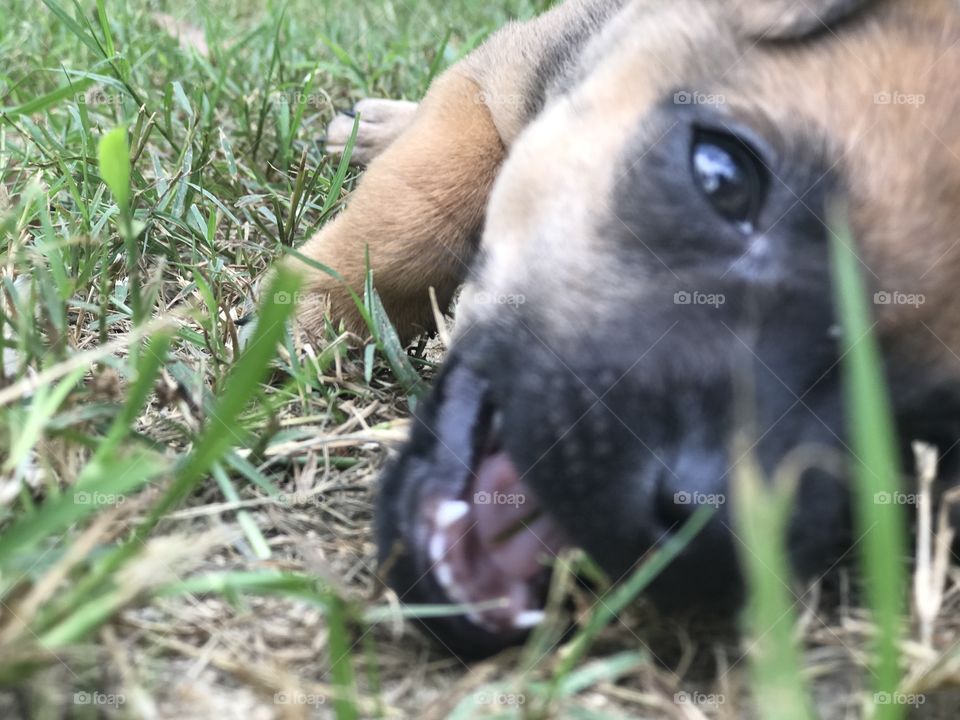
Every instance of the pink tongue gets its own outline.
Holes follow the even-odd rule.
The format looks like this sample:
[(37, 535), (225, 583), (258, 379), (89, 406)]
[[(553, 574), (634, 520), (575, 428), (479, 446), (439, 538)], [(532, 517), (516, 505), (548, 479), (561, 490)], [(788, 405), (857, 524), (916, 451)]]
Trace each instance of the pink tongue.
[(563, 546), (563, 538), (550, 521), (538, 513), (539, 504), (522, 483), (519, 472), (505, 453), (498, 453), (485, 459), (477, 469), (473, 500), (477, 532), (487, 557), (506, 574), (515, 578), (528, 579), (539, 573), (545, 567), (540, 558), (552, 558)]

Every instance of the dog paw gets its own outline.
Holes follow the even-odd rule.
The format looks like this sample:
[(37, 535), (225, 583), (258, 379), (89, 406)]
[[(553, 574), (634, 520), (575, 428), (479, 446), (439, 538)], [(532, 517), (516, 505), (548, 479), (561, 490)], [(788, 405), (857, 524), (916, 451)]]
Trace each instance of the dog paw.
[(361, 118), (356, 140), (351, 157), (351, 163), (357, 165), (367, 165), (380, 154), (408, 127), (418, 109), (418, 104), (413, 102), (379, 99), (367, 99), (359, 101), (352, 110), (339, 113), (328, 126), (326, 148), (330, 154), (343, 155), (352, 134), (356, 116)]

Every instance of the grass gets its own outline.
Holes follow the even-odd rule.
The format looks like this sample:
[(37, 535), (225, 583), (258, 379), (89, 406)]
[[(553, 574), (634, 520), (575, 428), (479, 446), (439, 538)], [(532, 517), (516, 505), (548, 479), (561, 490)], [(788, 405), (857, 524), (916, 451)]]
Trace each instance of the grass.
[[(885, 384), (880, 348), (872, 333), (872, 321), (867, 302), (867, 288), (861, 276), (853, 238), (842, 208), (833, 209), (831, 221), (834, 231), (832, 245), (835, 293), (843, 322), (844, 380), (849, 417), (854, 483), (854, 501), (857, 535), (863, 539), (862, 561), (867, 595), (879, 631), (875, 646), (877, 659), (874, 665), (876, 697), (898, 692), (901, 679), (899, 644), (901, 637), (900, 625), (906, 599), (906, 564), (890, 560), (907, 557), (906, 529), (899, 508), (876, 502), (878, 495), (902, 492), (892, 408)], [(904, 716), (904, 707), (894, 703), (878, 706), (877, 718), (898, 718)]]
[[(748, 628), (775, 660), (745, 681), (740, 665), (759, 654), (750, 645), (708, 640), (656, 618), (635, 598), (679, 545), (666, 546), (622, 586), (594, 596), (573, 581), (590, 563), (574, 555), (558, 565), (550, 605), (559, 609), (571, 596), (583, 623), (571, 639), (554, 619), (542, 626), (523, 650), (471, 668), (435, 653), (424, 639), (398, 625), (413, 610), (395, 608), (376, 583), (371, 533), (371, 493), (386, 451), (403, 437), (406, 419), (443, 353), (435, 342), (408, 354), (386, 320), (371, 280), (358, 301), (369, 323), (369, 337), (349, 338), (331, 326), (326, 347), (307, 346), (285, 329), (297, 280), (280, 275), (266, 291), (250, 340), (240, 322), (267, 267), (338, 213), (357, 176), (347, 163), (325, 156), (318, 139), (335, 111), (364, 96), (418, 99), (435, 75), (512, 17), (530, 17), (548, 4), (531, 0), (380, 2), (337, 0), (136, 3), (9, 0), (0, 42), (0, 339), (0, 679), (0, 716), (241, 717), (265, 710), (280, 717), (476, 717), (738, 717), (754, 702), (767, 709), (786, 698), (799, 708), (813, 687), (845, 678), (835, 696), (860, 703), (874, 665), (878, 681), (863, 703), (883, 717), (898, 717), (904, 705), (876, 703), (874, 693), (928, 693), (957, 679), (957, 655), (904, 643), (903, 579), (881, 560), (903, 552), (899, 546), (869, 545), (866, 577), (874, 613), (848, 606), (835, 618), (787, 613), (796, 598), (771, 582), (785, 575), (777, 535), (785, 500), (757, 483), (744, 485), (744, 539), (761, 560)], [(884, 428), (870, 425), (883, 414), (872, 360), (857, 355), (850, 401), (862, 418), (863, 499), (875, 491), (870, 478), (890, 477)], [(946, 620), (959, 601), (950, 593), (923, 607), (940, 634), (960, 635)], [(861, 526), (894, 522), (864, 499)], [(693, 656), (714, 655), (716, 668), (704, 673), (691, 668)], [(859, 338), (863, 311), (852, 303), (848, 320)], [(898, 536), (891, 526), (875, 534), (881, 544)], [(698, 516), (677, 543), (706, 519)]]

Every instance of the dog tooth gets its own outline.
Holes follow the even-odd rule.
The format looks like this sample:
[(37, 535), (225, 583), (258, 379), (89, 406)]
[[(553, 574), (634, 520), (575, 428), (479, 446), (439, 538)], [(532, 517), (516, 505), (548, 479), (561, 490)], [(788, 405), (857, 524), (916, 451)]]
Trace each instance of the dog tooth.
[(454, 587), (454, 576), (453, 571), (450, 565), (441, 561), (435, 568), (434, 573), (437, 580), (441, 586), (448, 590)]
[(447, 547), (444, 535), (438, 531), (432, 537), (429, 544), (429, 554), (432, 562), (437, 563), (443, 560), (447, 552)]
[(542, 623), (545, 618), (545, 612), (541, 610), (528, 610), (518, 614), (513, 621), (514, 627), (518, 629), (530, 629)]
[(469, 504), (463, 501), (444, 501), (438, 507), (435, 516), (435, 522), (439, 530), (445, 530), (468, 514), (470, 510)]
[(491, 421), (491, 433), (496, 436), (498, 436), (502, 434), (504, 422), (502, 410), (496, 410)]

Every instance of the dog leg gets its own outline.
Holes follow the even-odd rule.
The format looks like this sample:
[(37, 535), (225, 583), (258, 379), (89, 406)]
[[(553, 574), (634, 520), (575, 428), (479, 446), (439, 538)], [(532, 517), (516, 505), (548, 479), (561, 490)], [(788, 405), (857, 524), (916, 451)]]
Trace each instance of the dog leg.
[[(437, 79), (407, 128), (374, 159), (349, 202), (349, 208), (302, 247), (301, 253), (335, 270), (352, 290), (362, 295), (368, 251), (375, 282), (388, 313), (405, 341), (434, 325), (428, 290), (435, 287), (441, 307), (446, 307), (465, 276), (477, 245), (490, 190), (506, 150), (476, 82), (455, 68)], [(320, 335), (325, 311), (337, 322), (342, 320), (349, 331), (366, 334), (352, 299), (344, 283), (291, 257), (286, 263), (306, 274), (305, 290), (310, 296), (299, 308), (298, 319), (307, 334)]]
[[(359, 294), (364, 284), (368, 250), (375, 283), (390, 316), (404, 340), (434, 326), (428, 291), (433, 286), (444, 310), (467, 273), (480, 238), (487, 200), (507, 149), (545, 100), (546, 88), (563, 64), (550, 59), (575, 57), (581, 46), (625, 0), (570, 0), (526, 23), (511, 23), (435, 81), (418, 109), (372, 100), (360, 105), (359, 160), (370, 160), (369, 169), (349, 201), (347, 210), (304, 245), (301, 253), (337, 271), (344, 283), (293, 259), (287, 261), (307, 274), (307, 297), (297, 314), (307, 334), (320, 335), (325, 313), (357, 334), (366, 334), (346, 285)], [(345, 145), (353, 126), (352, 118), (343, 117), (329, 138)]]
[(331, 154), (342, 155), (353, 131), (355, 117), (359, 114), (360, 122), (356, 140), (351, 157), (351, 164), (365, 166), (381, 153), (409, 127), (417, 111), (418, 104), (413, 102), (381, 99), (365, 99), (358, 102), (350, 113), (339, 113), (328, 127), (326, 149)]

